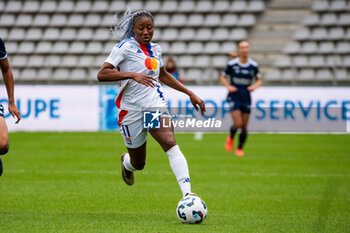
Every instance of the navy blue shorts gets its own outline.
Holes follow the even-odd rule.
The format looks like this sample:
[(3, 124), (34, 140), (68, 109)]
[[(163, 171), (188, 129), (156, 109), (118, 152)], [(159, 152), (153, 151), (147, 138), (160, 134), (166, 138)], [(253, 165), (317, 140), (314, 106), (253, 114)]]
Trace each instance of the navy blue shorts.
[(234, 98), (233, 98), (230, 96), (227, 97), (227, 102), (229, 103), (230, 109), (231, 112), (236, 110), (240, 110), (243, 113), (250, 114), (251, 109), (250, 108), (250, 104), (243, 103)]
[(2, 104), (0, 104), (0, 117), (4, 117), (4, 108)]

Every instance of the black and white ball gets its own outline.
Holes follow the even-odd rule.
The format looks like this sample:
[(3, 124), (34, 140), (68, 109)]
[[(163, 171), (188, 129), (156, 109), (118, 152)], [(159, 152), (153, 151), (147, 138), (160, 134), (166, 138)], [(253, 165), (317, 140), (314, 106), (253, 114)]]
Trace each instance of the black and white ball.
[(198, 224), (202, 222), (203, 222), (207, 215), (207, 207), (203, 200), (200, 198), (196, 196), (187, 196), (179, 201), (176, 211), (178, 217), (182, 223), (194, 224)]

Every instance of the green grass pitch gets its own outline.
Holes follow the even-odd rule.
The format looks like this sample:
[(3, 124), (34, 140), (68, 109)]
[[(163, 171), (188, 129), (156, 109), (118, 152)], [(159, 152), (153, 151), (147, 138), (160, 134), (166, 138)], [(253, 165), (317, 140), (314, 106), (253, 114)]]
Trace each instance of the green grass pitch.
[(124, 184), (120, 175), (120, 156), (126, 149), (119, 134), (112, 132), (99, 133), (10, 133), (11, 148), (9, 154), (2, 156), (5, 172), (0, 178), (0, 232), (193, 232), (350, 232), (350, 135), (316, 135), (250, 134), (246, 145), (244, 157), (238, 157), (224, 150), (225, 134), (204, 134), (202, 141), (195, 141), (193, 134), (176, 134), (177, 142), (187, 158), (190, 170), (192, 188), (208, 205), (208, 216), (201, 225), (187, 225), (180, 223), (175, 213), (176, 205), (182, 196), (165, 154), (157, 143), (149, 136), (147, 148), (148, 154), (145, 170), (136, 173), (136, 181), (134, 186), (130, 187)]

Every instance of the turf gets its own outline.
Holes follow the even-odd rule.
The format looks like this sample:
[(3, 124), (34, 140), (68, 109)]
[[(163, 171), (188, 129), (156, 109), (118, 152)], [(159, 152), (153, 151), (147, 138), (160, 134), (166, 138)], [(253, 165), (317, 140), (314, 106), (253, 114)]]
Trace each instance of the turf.
[(205, 232), (350, 232), (350, 135), (303, 135), (253, 134), (249, 135), (244, 157), (238, 157), (224, 150), (225, 134), (204, 134), (202, 141), (195, 141), (193, 134), (176, 134), (177, 141), (187, 158), (189, 164), (193, 191), (199, 194), (208, 205), (208, 217), (201, 225), (189, 225), (181, 224), (175, 213), (176, 206), (181, 197), (177, 182), (171, 171), (167, 158), (155, 141), (149, 136), (147, 164), (143, 171), (137, 172), (135, 186), (129, 187), (124, 184), (120, 176), (120, 156), (125, 150), (120, 134), (108, 132), (109, 133), (11, 133), (9, 136), (11, 143), (10, 153), (2, 157), (5, 170), (0, 179), (0, 232)]

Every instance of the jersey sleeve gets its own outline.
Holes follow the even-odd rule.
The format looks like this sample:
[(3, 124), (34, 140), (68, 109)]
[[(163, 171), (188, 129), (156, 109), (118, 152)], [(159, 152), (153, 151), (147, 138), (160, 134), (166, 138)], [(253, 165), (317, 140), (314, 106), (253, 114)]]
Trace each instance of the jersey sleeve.
[(7, 54), (5, 46), (3, 41), (0, 37), (0, 60), (3, 60), (7, 58)]
[(227, 64), (224, 69), (223, 68), (222, 74), (226, 76), (226, 75), (230, 75), (231, 73), (231, 69), (229, 64)]
[(112, 50), (111, 52), (105, 61), (111, 64), (115, 67), (119, 65), (124, 59), (125, 55), (124, 49), (116, 45)]

